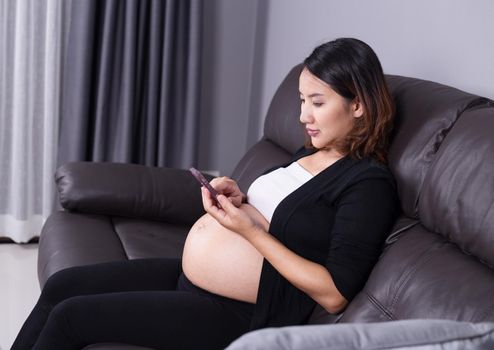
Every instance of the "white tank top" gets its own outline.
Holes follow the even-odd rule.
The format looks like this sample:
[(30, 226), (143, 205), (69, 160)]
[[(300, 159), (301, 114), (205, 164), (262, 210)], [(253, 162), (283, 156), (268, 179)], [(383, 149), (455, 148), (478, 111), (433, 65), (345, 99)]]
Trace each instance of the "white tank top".
[(267, 174), (258, 177), (250, 186), (247, 193), (247, 202), (252, 205), (270, 222), (274, 212), (279, 203), (287, 196), (313, 177), (313, 175), (296, 162), (294, 162), (285, 168), (281, 167)]

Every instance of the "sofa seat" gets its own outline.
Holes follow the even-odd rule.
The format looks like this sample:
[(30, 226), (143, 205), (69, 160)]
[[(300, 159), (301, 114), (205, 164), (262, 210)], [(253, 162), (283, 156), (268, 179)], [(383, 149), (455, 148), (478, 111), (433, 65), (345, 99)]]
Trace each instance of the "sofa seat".
[[(146, 258), (181, 258), (188, 227), (178, 224), (171, 224), (164, 222), (134, 219), (114, 216), (83, 214), (61, 211), (51, 215), (45, 224), (40, 239), (40, 247), (41, 251), (38, 257), (38, 275), (41, 286), (45, 283), (48, 277), (60, 270), (68, 267), (123, 260)], [(50, 255), (46, 256), (44, 251), (49, 251)]]

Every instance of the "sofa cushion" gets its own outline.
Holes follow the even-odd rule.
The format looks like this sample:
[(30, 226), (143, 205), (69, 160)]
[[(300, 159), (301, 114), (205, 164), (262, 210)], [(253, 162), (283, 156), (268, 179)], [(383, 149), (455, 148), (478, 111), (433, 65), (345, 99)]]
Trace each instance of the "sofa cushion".
[[(199, 217), (205, 213), (202, 203), (200, 191), (200, 185), (188, 170), (159, 167), (151, 167), (134, 164), (95, 162), (74, 162), (60, 166), (57, 170), (55, 176), (61, 204), (65, 209), (76, 212), (114, 216), (123, 216), (131, 218), (163, 221), (173, 223), (192, 225)], [(205, 174), (206, 179), (211, 180), (212, 176)]]
[(118, 237), (115, 233), (110, 218), (106, 216), (63, 212), (55, 212), (46, 221), (41, 232), (38, 256), (38, 276), (41, 287), (52, 274), (62, 269), (70, 267), (110, 261), (125, 260), (127, 257)]
[(188, 226), (169, 224), (157, 221), (135, 220), (129, 218), (113, 217), (112, 220), (115, 232), (119, 238), (124, 249), (128, 259), (169, 257), (170, 258), (180, 258), (182, 255), (183, 248), (187, 234), (189, 230)]
[(41, 287), (43, 286), (48, 277), (59, 270), (70, 267), (113, 261), (141, 258), (152, 258), (156, 257), (175, 258), (182, 256), (183, 247), (188, 229), (188, 225), (178, 225), (155, 221), (139, 220), (128, 218), (115, 217), (65, 212), (56, 212), (51, 215), (46, 222), (41, 233), (38, 260), (38, 275)]
[(465, 251), (494, 266), (494, 155), (494, 108), (480, 108), (463, 113), (443, 142), (432, 165), (425, 179), (419, 203), (419, 213), (423, 225), (432, 231), (440, 233), (450, 240), (456, 243)]
[(491, 295), (494, 288), (494, 275), (491, 269), (473, 256), (464, 254), (457, 246), (440, 235), (429, 231), (419, 224), (400, 235), (396, 242), (386, 248), (379, 261), (372, 272), (362, 292), (353, 300), (341, 318), (341, 322), (371, 322), (418, 318), (435, 319), (445, 319), (477, 322), (494, 321), (494, 300)]
[(451, 87), (428, 81), (406, 77), (387, 75), (387, 82), (396, 104), (396, 114), (395, 125), (388, 156), (390, 168), (396, 178), (403, 211), (411, 218), (418, 218), (417, 204), (424, 179), (429, 168), (442, 141), (463, 111), (477, 105), (485, 104), (488, 100)]
[(298, 326), (278, 328), (271, 328), (248, 333), (238, 339), (229, 346), (226, 350), (323, 350), (379, 350), (384, 349), (449, 350), (461, 350), (466, 349), (489, 350), (494, 348), (494, 323), (482, 323), (478, 324), (438, 320), (418, 320), (412, 320), (365, 324), (342, 324), (319, 326)]

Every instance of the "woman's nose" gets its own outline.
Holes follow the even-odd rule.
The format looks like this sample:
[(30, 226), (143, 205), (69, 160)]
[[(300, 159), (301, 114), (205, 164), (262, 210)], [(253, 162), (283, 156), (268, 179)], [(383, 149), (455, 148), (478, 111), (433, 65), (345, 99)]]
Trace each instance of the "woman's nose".
[(312, 116), (311, 112), (309, 108), (304, 106), (304, 104), (302, 104), (301, 107), (300, 117), (299, 118), (300, 122), (304, 123), (308, 123), (312, 121)]

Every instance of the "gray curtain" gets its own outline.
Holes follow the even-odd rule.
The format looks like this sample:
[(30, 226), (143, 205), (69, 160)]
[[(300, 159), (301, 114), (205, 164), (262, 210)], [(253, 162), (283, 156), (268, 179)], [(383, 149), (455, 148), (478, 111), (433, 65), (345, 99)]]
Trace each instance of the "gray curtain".
[(108, 161), (183, 168), (197, 164), (200, 94), (200, 73), (202, 0), (74, 0), (72, 4), (67, 51), (65, 59), (58, 161), (59, 165), (72, 161)]
[(16, 242), (27, 242), (39, 235), (43, 224), (52, 211), (55, 191), (53, 177), (56, 166), (60, 109), (61, 73), (61, 64), (66, 41), (64, 14), (70, 10), (70, 2), (66, 0), (0, 0), (0, 242), (7, 239)]

